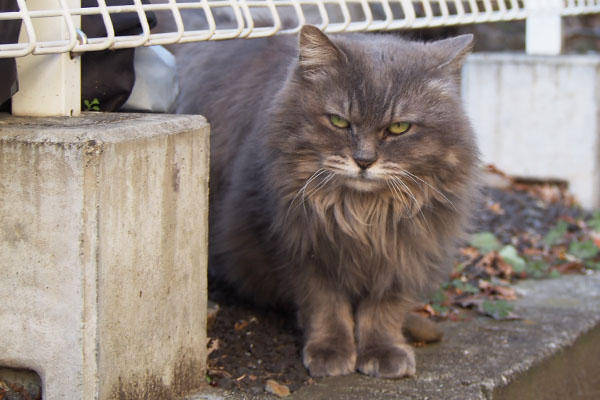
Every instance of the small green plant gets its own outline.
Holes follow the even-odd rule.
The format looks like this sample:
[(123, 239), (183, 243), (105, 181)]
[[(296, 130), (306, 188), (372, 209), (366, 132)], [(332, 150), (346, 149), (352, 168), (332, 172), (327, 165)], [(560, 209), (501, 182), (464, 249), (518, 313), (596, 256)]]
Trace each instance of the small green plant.
[(518, 253), (516, 248), (511, 245), (507, 245), (500, 250), (499, 254), (504, 260), (506, 262), (512, 266), (514, 271), (518, 273), (522, 272), (526, 270), (527, 264), (526, 260), (521, 257)]
[(100, 104), (98, 98), (94, 98), (91, 102), (89, 100), (85, 99), (84, 102), (85, 110), (83, 111), (100, 111)]
[(592, 228), (594, 230), (598, 232), (600, 232), (600, 211), (596, 211), (595, 213), (594, 211), (592, 218), (588, 221), (587, 222), (588, 226)]
[(600, 262), (589, 262), (585, 264), (587, 265), (586, 266), (591, 269), (596, 270), (600, 270)]
[(437, 314), (444, 315), (448, 313), (449, 309), (448, 307), (443, 305), (447, 300), (445, 293), (442, 289), (438, 289), (431, 295), (430, 302), (432, 308)]
[(462, 292), (466, 293), (470, 293), (474, 294), (479, 293), (480, 289), (467, 282), (463, 282), (463, 281), (459, 279), (455, 279), (445, 285), (445, 289), (446, 288), (452, 287)]
[(543, 240), (547, 246), (552, 246), (560, 243), (564, 238), (567, 232), (568, 228), (568, 224), (564, 221), (560, 220), (545, 236)]
[(484, 254), (492, 251), (496, 251), (502, 249), (502, 245), (492, 232), (481, 232), (481, 233), (472, 234), (469, 244), (477, 249), (480, 253)]
[(484, 312), (495, 319), (504, 319), (508, 317), (513, 309), (513, 306), (505, 300), (487, 300), (483, 302), (482, 307)]
[(581, 242), (571, 242), (569, 246), (568, 253), (577, 258), (581, 260), (589, 260), (596, 257), (599, 254), (600, 250), (596, 245), (593, 240), (589, 240)]
[(530, 260), (526, 265), (525, 271), (528, 277), (535, 278), (556, 277), (560, 275), (559, 273), (557, 276), (557, 271), (550, 271), (550, 266), (543, 260), (538, 259), (536, 260)]

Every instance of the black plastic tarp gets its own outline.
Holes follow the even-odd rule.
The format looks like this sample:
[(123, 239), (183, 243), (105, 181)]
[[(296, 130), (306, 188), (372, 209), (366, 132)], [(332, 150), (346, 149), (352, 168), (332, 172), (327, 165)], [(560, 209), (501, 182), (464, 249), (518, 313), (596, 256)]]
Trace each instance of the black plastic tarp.
[[(0, 105), (7, 101), (18, 89), (16, 63), (14, 59), (0, 58)], [(0, 44), (8, 44), (17, 42), (20, 30), (21, 20), (2, 20), (0, 23)], [(15, 0), (0, 0), (0, 12), (11, 12), (18, 11), (18, 6)]]

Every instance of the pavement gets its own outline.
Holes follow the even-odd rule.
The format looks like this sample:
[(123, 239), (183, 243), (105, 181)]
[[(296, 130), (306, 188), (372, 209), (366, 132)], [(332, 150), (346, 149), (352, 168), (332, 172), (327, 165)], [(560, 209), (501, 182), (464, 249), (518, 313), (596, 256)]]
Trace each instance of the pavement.
[[(314, 384), (305, 386), (290, 395), (289, 399), (302, 400), (340, 399), (345, 400), (372, 399), (468, 400), (483, 399), (505, 400), (534, 399), (589, 400), (600, 399), (600, 272), (583, 275), (569, 275), (554, 279), (522, 281), (515, 286), (520, 298), (513, 302), (514, 310), (522, 319), (498, 321), (485, 317), (476, 317), (468, 321), (440, 323), (445, 335), (442, 342), (416, 349), (417, 365), (417, 377), (397, 380), (376, 379), (357, 374), (316, 380)], [(202, 392), (186, 397), (186, 400), (225, 400), (275, 398), (266, 393), (259, 396), (208, 388)]]

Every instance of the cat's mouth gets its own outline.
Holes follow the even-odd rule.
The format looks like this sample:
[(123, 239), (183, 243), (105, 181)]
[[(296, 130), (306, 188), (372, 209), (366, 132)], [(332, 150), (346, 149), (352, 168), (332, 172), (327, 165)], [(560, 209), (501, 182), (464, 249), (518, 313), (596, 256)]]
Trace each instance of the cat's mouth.
[(374, 178), (365, 172), (362, 172), (357, 175), (353, 176), (347, 176), (344, 180), (344, 185), (357, 191), (370, 192), (381, 188), (381, 184), (380, 180)]

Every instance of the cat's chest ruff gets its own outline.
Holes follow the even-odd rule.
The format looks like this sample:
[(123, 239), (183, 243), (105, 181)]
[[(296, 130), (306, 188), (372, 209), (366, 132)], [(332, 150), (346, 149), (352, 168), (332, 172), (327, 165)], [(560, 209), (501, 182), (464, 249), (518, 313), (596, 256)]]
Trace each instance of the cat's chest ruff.
[(309, 202), (313, 212), (312, 216), (317, 224), (327, 231), (335, 232), (336, 240), (341, 237), (367, 244), (378, 237), (386, 236), (396, 229), (402, 213), (388, 195), (367, 195), (360, 193), (335, 193), (316, 196)]
[(335, 201), (313, 201), (313, 225), (318, 231), (318, 235), (312, 236), (315, 240), (327, 242), (328, 246), (337, 251), (340, 257), (352, 258), (345, 263), (350, 263), (359, 258), (363, 265), (366, 258), (375, 261), (379, 259), (387, 259), (392, 262), (397, 256), (398, 246), (400, 213), (389, 199), (385, 197), (367, 196), (354, 197), (348, 196), (340, 197)]

